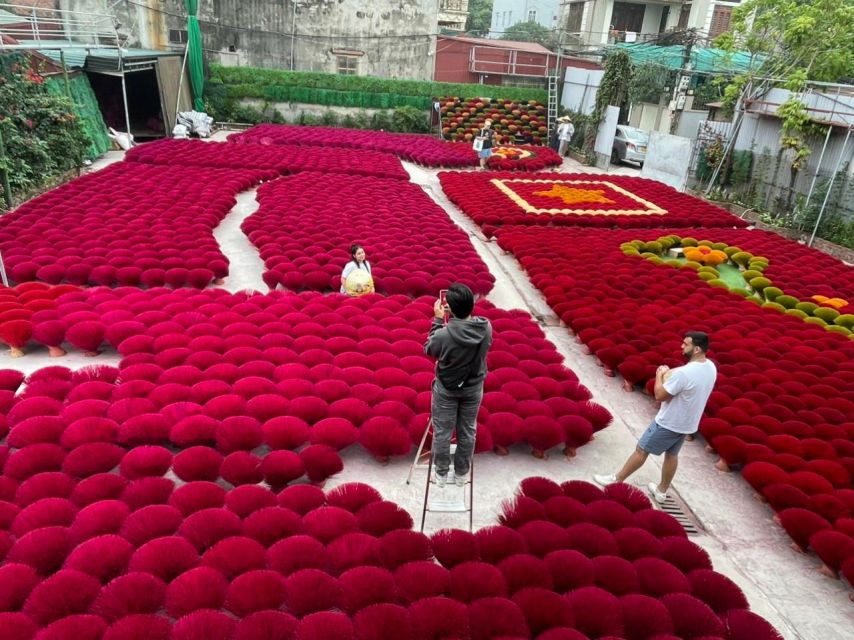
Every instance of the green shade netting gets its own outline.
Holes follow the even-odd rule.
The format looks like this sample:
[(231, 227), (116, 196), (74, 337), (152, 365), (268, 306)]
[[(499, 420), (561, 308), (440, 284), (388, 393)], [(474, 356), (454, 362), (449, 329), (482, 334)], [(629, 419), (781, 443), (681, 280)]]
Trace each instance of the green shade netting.
[[(720, 49), (712, 48), (694, 47), (691, 52), (691, 63), (693, 71), (706, 72), (717, 72), (742, 73), (750, 70), (751, 66), (756, 70), (762, 63), (764, 56), (754, 56), (741, 52), (729, 53)], [(608, 48), (625, 50), (635, 65), (651, 62), (665, 66), (671, 70), (677, 70), (683, 68), (685, 47), (681, 45), (663, 46), (641, 43), (621, 43)]]
[[(89, 159), (97, 158), (111, 148), (111, 142), (107, 134), (107, 127), (103, 119), (97, 100), (87, 76), (83, 73), (69, 77), (69, 87), (74, 113), (78, 117), (90, 143), (87, 155)], [(45, 86), (52, 95), (66, 96), (65, 84), (62, 76), (53, 76), (46, 79)]]
[(204, 71), (201, 35), (197, 16), (198, 12), (198, 0), (185, 0), (185, 6), (188, 14), (187, 25), (188, 38), (187, 49), (187, 65), (194, 98), (193, 104), (195, 111), (204, 111), (204, 102), (202, 97), (204, 88)]

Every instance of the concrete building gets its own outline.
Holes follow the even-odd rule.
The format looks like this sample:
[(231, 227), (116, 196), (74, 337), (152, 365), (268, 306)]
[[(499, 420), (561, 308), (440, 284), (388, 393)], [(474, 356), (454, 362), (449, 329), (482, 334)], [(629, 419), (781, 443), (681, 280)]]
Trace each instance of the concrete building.
[(459, 31), (464, 31), (468, 15), (468, 0), (439, 0), (438, 26), (440, 30)]
[[(372, 0), (366, 3), (336, 0), (221, 0), (199, 3), (199, 21), (207, 60), (227, 65), (247, 66), (382, 77), (428, 80), (432, 77), (440, 0)], [(182, 52), (186, 44), (186, 12), (183, 0), (119, 0), (113, 3), (102, 0), (56, 0), (61, 8), (82, 11), (104, 11), (107, 6), (121, 24), (120, 31), (129, 34), (129, 46), (151, 49), (173, 49)], [(460, 13), (467, 0), (444, 0), (449, 9), (448, 15)], [(450, 12), (450, 4), (461, 8)]]
[(489, 36), (497, 39), (512, 26), (520, 22), (536, 22), (549, 29), (557, 28), (561, 1), (557, 0), (494, 0), (492, 18)]
[(645, 42), (658, 40), (661, 33), (694, 28), (701, 37), (713, 38), (729, 29), (732, 10), (741, 0), (724, 1), (710, 0), (658, 0), (649, 2), (604, 0), (560, 0), (559, 25), (565, 32), (564, 42), (592, 48), (616, 42)]

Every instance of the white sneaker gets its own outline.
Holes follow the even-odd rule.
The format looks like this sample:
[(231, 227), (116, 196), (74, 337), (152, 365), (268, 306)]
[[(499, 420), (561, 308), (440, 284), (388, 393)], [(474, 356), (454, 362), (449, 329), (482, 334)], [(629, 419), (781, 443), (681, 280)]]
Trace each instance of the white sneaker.
[(459, 476), (455, 474), (454, 481), (457, 486), (461, 487), (465, 486), (468, 482), (469, 476), (470, 475), (466, 474)]
[(660, 491), (656, 482), (650, 482), (647, 486), (648, 490), (653, 498), (657, 503), (662, 504), (666, 501), (667, 497), (666, 491), (665, 493)]
[(438, 473), (434, 473), (434, 482), (439, 488), (443, 488), (446, 486), (447, 478), (447, 474), (443, 475), (439, 475)]
[(593, 477), (594, 481), (601, 486), (605, 487), (609, 485), (613, 484), (617, 482), (616, 476), (613, 474), (594, 474)]

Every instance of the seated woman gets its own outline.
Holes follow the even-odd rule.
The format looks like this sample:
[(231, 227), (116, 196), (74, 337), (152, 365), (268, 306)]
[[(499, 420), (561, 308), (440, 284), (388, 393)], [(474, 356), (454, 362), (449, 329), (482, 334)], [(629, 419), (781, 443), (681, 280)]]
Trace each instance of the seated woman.
[(351, 296), (358, 296), (374, 292), (374, 284), (371, 273), (371, 267), (366, 258), (366, 253), (363, 247), (357, 244), (353, 244), (350, 248), (351, 261), (346, 264), (342, 272), (341, 279), (341, 292)]

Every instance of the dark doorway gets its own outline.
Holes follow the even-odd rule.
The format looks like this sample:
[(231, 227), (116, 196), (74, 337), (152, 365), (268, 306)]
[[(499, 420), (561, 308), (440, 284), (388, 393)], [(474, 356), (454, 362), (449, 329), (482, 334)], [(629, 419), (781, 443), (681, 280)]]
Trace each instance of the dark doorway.
[[(160, 100), (160, 93), (155, 69), (148, 69), (143, 71), (125, 72), (125, 79), (131, 132), (137, 141), (165, 136), (164, 122)], [(119, 131), (126, 131), (127, 127), (125, 117), (121, 74), (117, 73), (88, 73), (90, 81), (107, 125)]]

